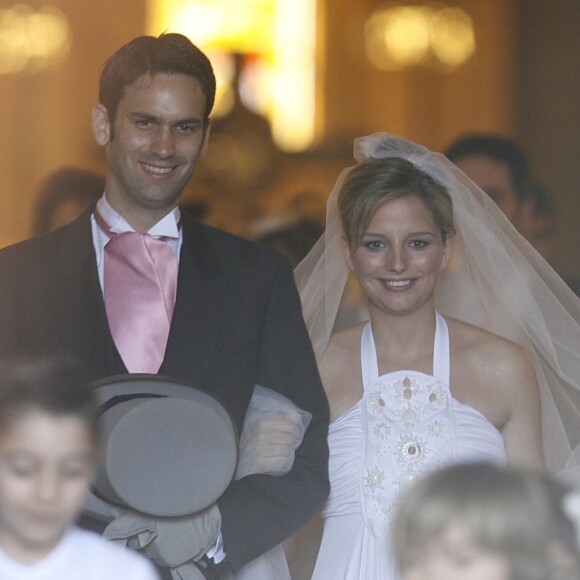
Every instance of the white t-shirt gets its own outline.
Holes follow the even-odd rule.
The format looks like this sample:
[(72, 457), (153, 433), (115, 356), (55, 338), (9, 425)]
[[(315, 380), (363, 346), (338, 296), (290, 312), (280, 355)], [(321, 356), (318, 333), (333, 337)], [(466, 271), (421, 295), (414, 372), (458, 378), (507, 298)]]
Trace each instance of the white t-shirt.
[(10, 558), (0, 548), (0, 580), (159, 580), (159, 576), (150, 561), (143, 556), (129, 549), (124, 549), (103, 539), (96, 533), (73, 527), (64, 536), (56, 548), (42, 560), (32, 565), (25, 565)]

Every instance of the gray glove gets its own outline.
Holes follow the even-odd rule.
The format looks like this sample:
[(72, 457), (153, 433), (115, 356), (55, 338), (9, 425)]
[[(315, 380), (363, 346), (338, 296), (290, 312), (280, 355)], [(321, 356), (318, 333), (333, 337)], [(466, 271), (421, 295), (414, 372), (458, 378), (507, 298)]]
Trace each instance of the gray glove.
[(184, 564), (170, 569), (172, 580), (206, 580), (205, 575), (198, 569), (194, 563), (190, 561), (190, 562)]
[(142, 552), (159, 566), (173, 568), (192, 560), (199, 560), (217, 540), (221, 526), (221, 515), (216, 504), (191, 516), (160, 518), (128, 510), (123, 512), (108, 525), (103, 536), (111, 540), (125, 540), (127, 545)]

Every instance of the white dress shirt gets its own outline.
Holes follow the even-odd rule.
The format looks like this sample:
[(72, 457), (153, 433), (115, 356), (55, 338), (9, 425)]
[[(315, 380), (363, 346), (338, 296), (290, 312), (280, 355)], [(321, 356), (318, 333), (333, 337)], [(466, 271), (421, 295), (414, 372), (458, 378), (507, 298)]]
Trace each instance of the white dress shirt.
[[(178, 264), (183, 237), (179, 224), (181, 213), (179, 206), (175, 208), (154, 225), (147, 233), (154, 237), (168, 237), (167, 244), (176, 253)], [(96, 209), (115, 235), (126, 232), (135, 232), (134, 228), (117, 212), (113, 209), (107, 200), (106, 193), (97, 201)], [(95, 251), (99, 278), (101, 289), (104, 290), (104, 248), (110, 237), (98, 225), (93, 214), (91, 220), (93, 243)]]

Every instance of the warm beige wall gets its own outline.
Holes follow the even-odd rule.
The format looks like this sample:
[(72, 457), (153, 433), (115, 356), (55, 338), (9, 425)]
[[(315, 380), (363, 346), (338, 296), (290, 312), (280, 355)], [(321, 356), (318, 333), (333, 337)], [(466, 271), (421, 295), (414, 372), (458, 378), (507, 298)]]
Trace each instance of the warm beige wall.
[(51, 2), (28, 2), (35, 7), (51, 4), (58, 7), (67, 15), (73, 29), (73, 48), (68, 58), (59, 69), (33, 75), (12, 77), (0, 76), (0, 172), (0, 247), (25, 238), (30, 230), (30, 217), (38, 186), (44, 176), (65, 164), (95, 169), (102, 169), (102, 153), (93, 141), (90, 129), (90, 111), (97, 98), (97, 82), (101, 66), (110, 53), (132, 37), (144, 31), (144, 10), (136, 0), (100, 0), (93, 2), (81, 2), (77, 0), (51, 0)]
[(554, 200), (557, 219), (557, 230), (552, 245), (550, 261), (558, 271), (580, 277), (580, 86), (579, 78), (580, 62), (580, 3), (568, 0), (552, 0), (548, 5), (542, 0), (520, 0), (520, 19), (521, 40), (518, 77), (520, 88), (518, 115), (518, 134), (531, 163), (533, 172), (548, 190)]
[(477, 40), (477, 50), (471, 60), (451, 74), (440, 74), (417, 68), (399, 72), (381, 72), (370, 64), (364, 52), (363, 26), (365, 21), (374, 10), (383, 3), (377, 0), (360, 0), (354, 3), (349, 0), (326, 0), (327, 25), (326, 30), (326, 77), (324, 101), (326, 109), (326, 138), (348, 139), (381, 130), (385, 130), (422, 143), (433, 148), (443, 148), (453, 139), (467, 128), (485, 131), (492, 130), (510, 133), (514, 130), (514, 64), (516, 40), (514, 36), (514, 2), (510, 0), (465, 0), (451, 3), (464, 8), (473, 18)]

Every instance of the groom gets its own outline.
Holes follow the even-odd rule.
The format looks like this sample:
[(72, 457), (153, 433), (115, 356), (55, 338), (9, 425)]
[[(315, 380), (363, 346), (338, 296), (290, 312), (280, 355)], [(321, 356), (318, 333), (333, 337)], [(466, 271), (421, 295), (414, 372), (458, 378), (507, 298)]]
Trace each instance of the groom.
[(268, 249), (193, 221), (178, 205), (183, 190), (208, 143), (216, 80), (207, 57), (184, 37), (175, 33), (157, 37), (139, 36), (120, 49), (107, 62), (101, 74), (99, 100), (93, 111), (92, 126), (96, 141), (105, 148), (107, 165), (104, 197), (70, 225), (43, 237), (0, 250), (0, 353), (27, 348), (58, 347), (80, 358), (95, 379), (131, 372), (152, 372), (189, 382), (217, 397), (229, 409), (240, 432), (255, 383), (277, 390), (313, 416), (290, 472), (283, 476), (252, 475), (232, 483), (210, 512), (219, 533), (215, 542), (201, 522), (192, 541), (192, 555), (210, 541), (211, 546), (205, 557), (211, 568), (235, 572), (295, 532), (313, 515), (328, 494), (327, 447), (328, 408), (303, 320), (291, 269), (286, 259)]

